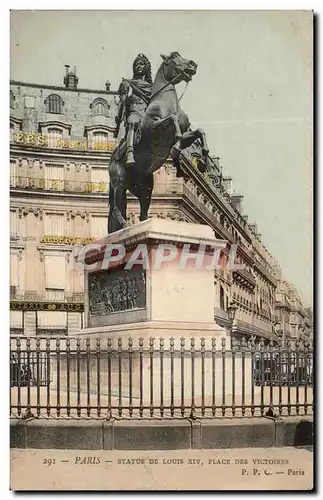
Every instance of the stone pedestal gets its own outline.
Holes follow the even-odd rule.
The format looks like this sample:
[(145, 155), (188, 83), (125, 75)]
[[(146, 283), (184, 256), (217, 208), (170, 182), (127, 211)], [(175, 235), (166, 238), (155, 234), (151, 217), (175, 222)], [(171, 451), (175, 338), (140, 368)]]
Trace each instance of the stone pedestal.
[[(211, 358), (211, 339), (216, 337), (217, 359), (221, 348), (221, 339), (226, 336), (226, 331), (214, 322), (214, 253), (225, 243), (215, 239), (212, 229), (205, 225), (191, 224), (158, 219), (150, 219), (109, 235), (86, 249), (85, 261), (88, 267), (85, 271), (85, 327), (79, 334), (82, 340), (82, 348), (85, 348), (85, 337), (91, 339), (91, 346), (99, 337), (102, 351), (108, 338), (112, 338), (112, 384), (117, 393), (120, 388), (120, 366), (122, 373), (122, 395), (127, 394), (131, 383), (134, 397), (139, 397), (141, 385), (144, 400), (149, 400), (153, 386), (154, 399), (159, 399), (162, 382), (165, 399), (170, 399), (172, 377), (176, 399), (180, 398), (184, 375), (184, 397), (192, 395), (192, 342), (196, 351), (201, 349), (201, 337), (205, 337), (205, 349), (209, 352), (205, 367), (205, 380), (202, 384), (201, 354), (197, 355), (194, 365), (195, 395), (200, 397), (203, 385), (205, 395), (211, 394), (212, 363)], [(216, 362), (216, 393), (218, 397), (222, 390), (222, 372), (228, 373), (224, 383), (230, 395), (232, 386), (229, 363), (223, 367), (221, 357)], [(174, 339), (173, 347), (177, 352), (172, 362), (169, 351), (170, 337)], [(140, 372), (139, 338), (143, 344), (142, 378)], [(105, 356), (101, 356), (101, 368), (106, 374), (107, 364)], [(130, 347), (135, 354), (129, 364), (129, 336), (133, 341)], [(107, 388), (105, 383), (100, 385), (100, 390), (106, 392)], [(240, 385), (241, 375), (237, 375), (236, 388)], [(150, 337), (154, 339), (154, 348), (149, 342)], [(150, 353), (153, 349), (153, 369)], [(118, 352), (123, 351), (121, 363)], [(159, 342), (162, 336), (164, 344)], [(183, 355), (179, 354), (182, 346)]]
[[(80, 335), (94, 335), (101, 338), (108, 336), (133, 337), (209, 336), (225, 334), (225, 330), (214, 323), (214, 267), (211, 262), (215, 251), (222, 242), (215, 239), (212, 229), (205, 225), (191, 224), (159, 219), (150, 219), (111, 234), (101, 240), (94, 242), (97, 248), (86, 262), (90, 262), (91, 269), (85, 269), (85, 327)], [(117, 244), (126, 249), (124, 257), (122, 251), (117, 249)], [(109, 259), (114, 244), (116, 255)]]

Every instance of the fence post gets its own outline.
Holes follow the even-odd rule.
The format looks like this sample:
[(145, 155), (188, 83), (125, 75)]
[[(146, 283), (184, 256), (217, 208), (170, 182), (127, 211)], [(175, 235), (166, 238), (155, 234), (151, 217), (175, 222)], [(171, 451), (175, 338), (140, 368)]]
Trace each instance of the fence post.
[(225, 372), (226, 366), (226, 338), (222, 337), (221, 341), (222, 353), (222, 415), (224, 418), (226, 411), (226, 392), (225, 388), (226, 380), (226, 376)]
[(216, 348), (216, 338), (212, 337), (211, 343), (212, 361), (212, 416), (214, 417), (216, 413), (215, 394), (215, 381), (216, 383), (215, 376), (215, 372), (216, 374), (215, 368)]
[(86, 340), (86, 365), (87, 385), (87, 416), (90, 417), (91, 411), (90, 389), (90, 357), (91, 353), (90, 348), (90, 340), (88, 337)]
[(122, 339), (120, 336), (118, 339), (118, 393), (119, 397), (118, 406), (118, 416), (121, 417), (122, 415)]
[(245, 337), (242, 337), (241, 342), (241, 359), (242, 379), (242, 400), (241, 404), (242, 416), (245, 416), (245, 408), (246, 410), (245, 401), (245, 350), (247, 347), (247, 342)]
[(255, 338), (253, 335), (250, 340), (251, 363), (252, 376), (251, 381), (251, 415), (254, 416), (255, 410), (255, 396), (254, 392), (255, 378)]
[(170, 340), (170, 353), (171, 381), (171, 400), (170, 407), (171, 415), (173, 418), (174, 414), (174, 337), (171, 337)]
[(67, 398), (67, 416), (70, 417), (71, 408), (70, 399), (70, 340), (68, 337), (66, 340), (66, 366), (67, 374), (66, 372)]
[(57, 394), (56, 409), (57, 415), (59, 418), (60, 414), (60, 408), (61, 410), (60, 401), (60, 339), (58, 339), (60, 338), (56, 339), (56, 354), (57, 382)]
[(144, 344), (144, 340), (141, 336), (139, 339), (139, 389), (140, 393), (139, 395), (140, 399), (139, 404), (139, 414), (141, 418), (143, 415), (143, 356)]
[(107, 340), (107, 351), (108, 371), (108, 403), (107, 420), (109, 420), (112, 418), (111, 397), (112, 386), (111, 381), (111, 357), (112, 343), (112, 339), (109, 337)]
[(101, 376), (100, 369), (100, 358), (101, 354), (100, 349), (100, 338), (96, 338), (96, 348), (97, 368), (97, 390), (96, 388), (97, 396), (97, 416), (100, 417), (101, 415), (101, 398), (100, 400), (101, 395), (100, 376)]
[(295, 359), (296, 371), (296, 414), (299, 415), (299, 379), (300, 375), (299, 368), (299, 349), (300, 345), (298, 337), (296, 340), (296, 355)]
[(37, 398), (36, 409), (37, 417), (41, 416), (40, 415), (40, 378), (41, 380), (40, 373), (40, 340), (38, 337), (36, 340), (36, 377), (37, 381), (36, 384), (37, 390), (36, 388), (37, 394)]
[(164, 338), (160, 337), (159, 345), (160, 363), (160, 414), (162, 418), (164, 415), (164, 396), (163, 389), (164, 391), (163, 378), (163, 372), (164, 362), (163, 364), (164, 358)]
[(201, 410), (202, 416), (205, 416), (205, 339), (203, 336), (201, 339), (201, 379), (202, 389)]
[(81, 415), (81, 411), (80, 392), (80, 339), (78, 336), (76, 344), (76, 350), (77, 378), (77, 416), (80, 417)]
[(231, 364), (232, 384), (232, 408), (231, 408), (233, 418), (235, 415), (236, 408), (235, 401), (235, 356), (236, 338), (232, 336), (231, 345)]
[(128, 343), (128, 349), (129, 369), (129, 415), (131, 418), (133, 414), (132, 395), (132, 369), (133, 343), (133, 339), (129, 336)]
[(191, 409), (190, 418), (195, 419), (196, 419), (195, 406), (195, 341), (194, 337), (191, 337)]
[(153, 417), (154, 411), (154, 394), (153, 387), (154, 381), (153, 368), (154, 348), (154, 338), (150, 336), (149, 343), (150, 363), (150, 416)]
[(181, 416), (184, 417), (185, 411), (185, 402), (184, 398), (185, 392), (184, 393), (185, 383), (185, 376), (184, 378), (185, 371), (184, 366), (185, 358), (184, 360), (185, 354), (185, 338), (181, 336), (180, 341), (180, 350), (181, 370)]

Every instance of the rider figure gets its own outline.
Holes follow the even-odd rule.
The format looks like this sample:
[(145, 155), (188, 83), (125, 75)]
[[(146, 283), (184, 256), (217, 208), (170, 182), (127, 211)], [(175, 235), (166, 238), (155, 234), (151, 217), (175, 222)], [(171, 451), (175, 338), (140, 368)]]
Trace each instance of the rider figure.
[[(117, 137), (120, 125), (124, 120), (125, 124), (126, 134), (125, 138), (126, 144), (126, 165), (130, 166), (135, 163), (134, 152), (134, 146), (140, 139), (140, 125), (144, 114), (151, 96), (152, 88), (151, 65), (147, 57), (143, 54), (138, 54), (133, 64), (133, 79), (123, 79), (119, 87), (118, 91), (120, 99), (118, 113), (115, 119), (117, 125), (114, 136)], [(130, 88), (132, 92), (130, 94)]]

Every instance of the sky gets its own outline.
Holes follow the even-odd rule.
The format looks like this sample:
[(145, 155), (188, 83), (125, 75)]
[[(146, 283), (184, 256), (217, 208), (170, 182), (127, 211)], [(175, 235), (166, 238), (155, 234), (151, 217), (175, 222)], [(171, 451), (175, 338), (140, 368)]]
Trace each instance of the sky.
[[(110, 80), (112, 90), (117, 89), (122, 77), (132, 77), (132, 62), (139, 52), (144, 52), (151, 61), (153, 76), (161, 63), (160, 54), (176, 51), (198, 64), (198, 68), (181, 101), (181, 106), (188, 115), (193, 128), (203, 128), (206, 132), (211, 155), (219, 157), (225, 175), (233, 177), (234, 192), (244, 195), (243, 212), (248, 215), (250, 223), (256, 222), (264, 244), (281, 266), (284, 277), (294, 284), (306, 305), (312, 305), (312, 263), (313, 241), (312, 198), (313, 194), (312, 175), (313, 150), (312, 111), (312, 17), (311, 11), (40, 11), (11, 11), (10, 79), (41, 84), (62, 85), (66, 64), (76, 65), (80, 88), (104, 89), (105, 80)], [(178, 87), (179, 96), (185, 86), (181, 83)]]

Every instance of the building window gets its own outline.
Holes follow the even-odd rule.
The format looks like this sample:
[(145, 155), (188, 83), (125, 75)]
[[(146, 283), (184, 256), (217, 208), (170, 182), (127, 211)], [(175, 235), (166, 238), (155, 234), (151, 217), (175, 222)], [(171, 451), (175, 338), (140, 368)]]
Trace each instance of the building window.
[(11, 110), (13, 107), (14, 109), (15, 97), (12, 91), (10, 89), (10, 106)]
[(66, 236), (66, 222), (64, 214), (50, 213), (46, 213), (44, 219), (44, 231), (45, 235), (58, 236)]
[(18, 175), (17, 168), (17, 164), (15, 160), (10, 160), (10, 187), (16, 187), (18, 178), (17, 180)]
[(106, 236), (107, 232), (107, 217), (103, 216), (93, 216), (92, 214), (91, 221), (91, 225), (90, 234), (91, 238), (93, 238), (97, 239)]
[(53, 292), (54, 293), (64, 292), (66, 284), (66, 265), (65, 254), (61, 252), (61, 255), (45, 255), (45, 282), (46, 296), (48, 291), (48, 295), (52, 297), (50, 300), (53, 300)]
[(102, 99), (99, 98), (99, 99), (94, 100), (92, 104), (90, 106), (92, 112), (92, 116), (108, 116), (109, 106), (106, 100)]
[(94, 192), (108, 192), (108, 178), (109, 180), (108, 168), (93, 168), (92, 166), (91, 173), (91, 191)]
[(63, 191), (64, 189), (64, 166), (52, 164), (47, 164), (45, 167), (45, 190)]
[(61, 335), (67, 333), (67, 313), (58, 311), (48, 311), (44, 312), (40, 310), (37, 314), (38, 326), (38, 335), (47, 335), (54, 334)]
[(10, 256), (10, 285), (11, 293), (15, 292), (16, 293), (18, 291), (19, 287), (19, 261), (18, 254), (16, 253), (11, 253)]
[(220, 308), (221, 310), (225, 310), (225, 296), (224, 291), (222, 286), (220, 284)]
[(51, 95), (45, 100), (46, 110), (47, 113), (56, 114), (61, 114), (63, 113), (63, 109), (64, 103), (61, 97), (57, 95), (53, 94), (54, 95)]
[(51, 148), (56, 148), (60, 146), (60, 141), (62, 141), (63, 137), (63, 132), (61, 129), (55, 128), (50, 128), (47, 130), (48, 138), (48, 147)]
[(19, 237), (18, 220), (18, 214), (16, 210), (11, 210), (10, 213), (10, 240), (14, 242), (17, 241), (18, 241)]
[(94, 132), (92, 138), (92, 148), (95, 149), (106, 149), (108, 145), (108, 134), (104, 132)]
[(11, 310), (10, 313), (10, 333), (13, 334), (23, 334), (23, 311), (15, 311)]

